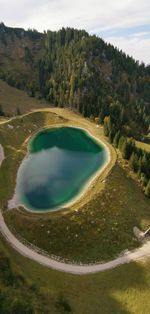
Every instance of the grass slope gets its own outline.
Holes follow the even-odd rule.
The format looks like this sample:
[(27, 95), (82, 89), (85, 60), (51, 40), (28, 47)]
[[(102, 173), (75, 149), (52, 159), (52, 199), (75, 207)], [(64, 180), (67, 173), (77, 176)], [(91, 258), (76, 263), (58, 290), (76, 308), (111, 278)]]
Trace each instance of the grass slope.
[(2, 108), (6, 115), (12, 116), (17, 114), (17, 109), (19, 109), (21, 114), (27, 113), (33, 109), (35, 109), (42, 108), (46, 106), (46, 102), (43, 100), (38, 100), (34, 98), (28, 96), (26, 92), (20, 90), (10, 86), (5, 82), (1, 80), (0, 81), (0, 104), (2, 107)]
[[(115, 256), (125, 249), (131, 249), (139, 245), (133, 235), (133, 227), (136, 225), (143, 229), (148, 228), (150, 221), (150, 200), (143, 195), (135, 184), (118, 165), (116, 165), (104, 184), (103, 177), (98, 178), (96, 184), (83, 196), (83, 200), (78, 202), (67, 210), (43, 215), (36, 215), (23, 211), (18, 212), (17, 210), (5, 211), (5, 218), (8, 224), (17, 235), (22, 237), (43, 249), (51, 254), (58, 255), (66, 259), (86, 263), (107, 260)], [(34, 113), (15, 119), (8, 123), (1, 125), (0, 130), (1, 143), (5, 150), (5, 154), (7, 157), (2, 164), (0, 175), (1, 188), (0, 193), (0, 205), (3, 209), (7, 207), (8, 199), (12, 198), (14, 191), (15, 184), (14, 184), (18, 167), (26, 151), (26, 139), (40, 127), (61, 123), (84, 126), (91, 131), (97, 136), (102, 138), (102, 129), (98, 128), (91, 122), (65, 109), (51, 109), (51, 111), (34, 112)], [(113, 156), (114, 152), (112, 149), (112, 163), (115, 158)], [(61, 119), (60, 114), (63, 116)]]
[[(17, 314), (16, 309), (20, 301), (25, 305), (21, 311), (21, 314), (25, 313), (46, 314), (70, 313), (79, 314), (150, 314), (150, 302), (149, 298), (150, 288), (150, 261), (143, 263), (131, 263), (110, 271), (93, 275), (83, 276), (75, 276), (57, 272), (43, 267), (21, 256), (11, 248), (0, 237), (0, 314)], [(58, 221), (54, 216), (50, 222), (48, 217), (44, 217), (44, 228), (43, 233), (47, 242), (46, 228), (54, 221), (56, 235), (59, 234), (63, 240), (62, 247), (63, 249), (66, 231), (65, 227), (71, 221), (66, 217), (72, 217), (72, 231), (77, 232), (72, 234), (74, 249), (79, 246), (79, 242), (78, 237), (75, 243), (75, 233), (81, 232), (80, 242), (82, 246), (82, 240), (86, 243), (79, 226), (83, 225), (83, 229), (87, 229), (87, 233), (83, 233), (89, 241), (91, 233), (94, 242), (93, 232), (96, 224), (100, 225), (105, 240), (106, 234), (108, 238), (105, 244), (108, 243), (111, 248), (116, 235), (119, 241), (121, 233), (123, 243), (129, 243), (132, 237), (132, 227), (135, 223), (142, 228), (146, 228), (149, 223), (149, 200), (144, 197), (133, 181), (128, 178), (120, 167), (116, 166), (106, 181), (108, 188), (107, 192), (103, 193), (102, 200), (99, 194), (102, 183), (98, 185), (97, 196), (93, 203), (88, 202), (88, 204), (80, 209), (83, 214), (73, 213), (68, 216), (60, 217)], [(65, 116), (66, 120), (46, 112), (25, 116), (0, 126), (0, 142), (4, 146), (7, 159), (4, 161), (0, 170), (0, 204), (3, 208), (7, 205), (7, 201), (12, 195), (14, 190), (16, 173), (19, 165), (26, 152), (26, 148), (25, 141), (34, 131), (41, 127), (46, 126), (52, 123), (65, 123), (70, 116), (69, 111), (65, 111)], [(0, 81), (0, 101), (11, 114), (15, 114), (18, 106), (23, 114), (34, 107), (33, 99), (28, 97), (22, 92), (9, 88)], [(30, 228), (28, 215), (16, 213), (12, 211), (8, 220), (14, 221), (13, 212), (19, 224), (26, 223), (25, 228)], [(94, 254), (96, 256), (99, 246), (102, 248), (101, 238), (99, 234), (96, 244), (97, 247)], [(30, 216), (32, 227), (37, 226), (40, 220)], [(65, 230), (64, 234), (56, 229), (60, 224), (61, 220), (66, 221), (61, 228)], [(93, 258), (93, 254), (89, 253), (87, 258)], [(82, 248), (76, 253), (81, 256)], [(14, 129), (8, 128), (8, 124), (12, 125)], [(56, 249), (58, 249), (58, 239), (56, 242)], [(101, 130), (98, 128), (97, 133), (101, 134)], [(116, 223), (116, 218), (119, 223), (119, 229)], [(61, 110), (57, 110), (58, 114), (62, 114)], [(35, 109), (39, 105), (35, 102)], [(79, 224), (81, 218), (82, 225)], [(96, 220), (93, 225), (92, 220)], [(86, 126), (86, 120), (83, 120)], [(76, 123), (79, 118), (77, 116)]]
[(51, 254), (57, 255), (69, 260), (86, 263), (109, 260), (127, 248), (130, 249), (137, 247), (139, 244), (133, 234), (133, 227), (136, 226), (144, 230), (150, 226), (150, 200), (146, 198), (135, 184), (133, 180), (128, 178), (123, 170), (117, 164), (110, 175), (106, 180), (105, 189), (85, 205), (81, 206), (78, 211), (67, 211), (65, 215), (63, 211), (54, 214), (34, 216), (19, 212), (14, 210), (6, 212), (5, 217), (8, 225), (13, 226), (13, 232), (21, 236), (30, 242)]
[[(150, 310), (150, 301), (149, 297), (150, 287), (150, 261), (143, 263), (130, 263), (129, 265), (125, 265), (113, 270), (93, 275), (79, 276), (75, 276), (57, 272), (43, 267), (19, 255), (2, 241), (1, 240), (0, 245), (1, 260), (0, 258), (0, 272), (1, 277), (0, 286), (0, 295), (1, 299), (5, 297), (6, 302), (6, 307), (12, 308), (12, 303), (16, 300), (21, 300), (33, 309), (35, 314), (75, 313), (73, 314), (136, 314), (149, 314)], [(2, 271), (2, 255), (6, 257), (7, 256), (11, 262), (10, 267), (9, 274), (12, 273), (15, 278), (15, 282), (11, 285), (8, 284), (6, 280), (6, 275)], [(0, 312), (6, 314), (15, 313), (17, 312), (9, 311), (2, 312), (2, 306), (4, 303), (0, 302)]]

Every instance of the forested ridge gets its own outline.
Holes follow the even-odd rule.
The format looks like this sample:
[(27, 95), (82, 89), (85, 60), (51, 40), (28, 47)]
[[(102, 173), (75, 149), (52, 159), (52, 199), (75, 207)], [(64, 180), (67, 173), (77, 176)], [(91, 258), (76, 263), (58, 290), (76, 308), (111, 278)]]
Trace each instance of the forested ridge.
[(5, 80), (10, 84), (19, 88), (26, 89), (30, 95), (44, 98), (52, 104), (61, 107), (68, 106), (74, 110), (76, 110), (86, 117), (97, 118), (100, 123), (104, 125), (104, 129), (105, 135), (109, 137), (111, 143), (120, 149), (124, 158), (128, 159), (133, 170), (139, 174), (146, 195), (150, 195), (150, 153), (144, 151), (136, 147), (134, 139), (144, 140), (149, 131), (150, 119), (150, 66), (145, 66), (111, 45), (106, 43), (100, 38), (94, 35), (89, 35), (85, 30), (76, 30), (71, 28), (63, 29), (57, 32), (48, 31), (43, 33), (39, 33), (35, 30), (28, 30), (9, 28), (2, 23), (0, 25), (0, 77)]
[(83, 30), (75, 30), (70, 28), (64, 29), (64, 28), (57, 32), (48, 31), (44, 33), (39, 33), (35, 30), (30, 30), (26, 31), (22, 29), (6, 27), (2, 22), (0, 25), (0, 77), (5, 80), (11, 85), (23, 89), (27, 89), (32, 96), (37, 95), (45, 98), (51, 103), (57, 106), (69, 106), (74, 108), (87, 117), (93, 116), (100, 118), (100, 122), (103, 123), (105, 116), (117, 117), (117, 122), (127, 135), (133, 135), (139, 137), (147, 132), (149, 124), (150, 108), (150, 66), (146, 66), (137, 62), (133, 59), (96, 36), (91, 36)]
[(140, 65), (132, 59), (105, 42), (101, 39), (95, 36), (89, 36), (86, 32), (69, 29), (63, 29), (57, 33), (48, 31), (46, 37), (43, 55), (39, 62), (39, 88), (41, 95), (51, 102), (58, 106), (62, 106), (66, 105), (76, 109), (86, 117), (95, 116), (100, 118), (100, 122), (103, 123), (105, 116), (114, 115), (119, 118), (121, 126), (126, 134), (138, 136), (142, 133), (146, 133), (149, 125), (150, 105), (149, 107), (150, 95), (150, 68), (143, 65), (145, 64)]

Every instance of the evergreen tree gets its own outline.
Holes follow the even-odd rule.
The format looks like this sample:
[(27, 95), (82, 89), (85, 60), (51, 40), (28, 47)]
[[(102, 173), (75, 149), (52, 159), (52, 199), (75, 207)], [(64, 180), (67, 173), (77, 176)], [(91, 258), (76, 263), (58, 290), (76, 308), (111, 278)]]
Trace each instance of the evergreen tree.
[(139, 163), (138, 159), (137, 154), (133, 152), (130, 158), (130, 165), (132, 169), (136, 172), (138, 171), (139, 167)]
[(109, 136), (110, 130), (111, 130), (111, 126), (110, 117), (106, 116), (104, 120), (104, 134), (105, 136)]
[(122, 136), (119, 138), (118, 147), (120, 151), (121, 152), (122, 152), (124, 148), (124, 144), (126, 140), (127, 139), (123, 136)]
[(116, 133), (114, 137), (113, 144), (117, 149), (118, 147), (119, 140), (121, 135), (120, 136), (120, 131), (119, 131), (117, 132)]
[(147, 185), (145, 189), (145, 195), (148, 197), (150, 197), (150, 180), (149, 180)]

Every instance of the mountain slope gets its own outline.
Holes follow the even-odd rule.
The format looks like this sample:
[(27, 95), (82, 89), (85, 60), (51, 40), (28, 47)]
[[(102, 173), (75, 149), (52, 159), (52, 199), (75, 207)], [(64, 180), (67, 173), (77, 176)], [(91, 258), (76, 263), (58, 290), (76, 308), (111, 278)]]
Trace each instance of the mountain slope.
[(44, 38), (43, 34), (37, 32), (33, 30), (26, 31), (20, 28), (16, 28), (6, 27), (2, 22), (0, 25), (0, 78), (4, 79), (11, 85), (22, 89), (27, 88), (34, 83), (35, 85), (37, 82), (37, 61), (40, 55), (43, 44), (43, 38)]
[(69, 28), (55, 32), (47, 31), (47, 33), (41, 34), (34, 30), (25, 31), (22, 29), (10, 28), (1, 23), (0, 28), (0, 77), (7, 81), (11, 85), (27, 90), (32, 96), (37, 95), (46, 99), (57, 106), (68, 106), (77, 110), (85, 116), (99, 117), (101, 123), (104, 123), (105, 116), (110, 117), (111, 131), (111, 137), (113, 138), (118, 130), (122, 133), (128, 136), (133, 136), (139, 139), (148, 131), (150, 120), (150, 67), (145, 67), (144, 63), (141, 65), (130, 57), (126, 55), (96, 36), (91, 36), (83, 30), (77, 30)]
[[(5, 82), (2, 80), (0, 80), (0, 112), (3, 112), (4, 116), (9, 117), (14, 116), (19, 114), (23, 114), (29, 112), (30, 110), (37, 109), (45, 107), (49, 107), (47, 102), (43, 100), (39, 100), (33, 97), (29, 97), (26, 92), (10, 86)], [(1, 118), (1, 113), (0, 116)]]
[(150, 82), (149, 69), (130, 58), (110, 45), (107, 45), (102, 39), (71, 29), (64, 29), (59, 32), (55, 33), (49, 31), (46, 36), (46, 41), (42, 59), (39, 64), (39, 83), (40, 93), (50, 101), (59, 106), (69, 105), (77, 110), (85, 116), (90, 117), (91, 115), (100, 117), (100, 122), (103, 123), (105, 116), (111, 115), (115, 120), (119, 119), (119, 128), (123, 129), (126, 134), (137, 136), (147, 131), (149, 123), (150, 107)]

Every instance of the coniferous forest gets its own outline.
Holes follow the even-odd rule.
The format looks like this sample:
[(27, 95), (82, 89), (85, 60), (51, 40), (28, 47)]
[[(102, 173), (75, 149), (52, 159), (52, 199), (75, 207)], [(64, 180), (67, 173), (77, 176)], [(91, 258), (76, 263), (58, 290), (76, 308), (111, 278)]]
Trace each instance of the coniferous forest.
[[(85, 117), (93, 119), (104, 125), (104, 132), (114, 146), (119, 149), (122, 154), (123, 158), (129, 160), (129, 165), (138, 175), (143, 189), (146, 196), (150, 196), (150, 154), (141, 148), (137, 148), (135, 140), (146, 141), (150, 129), (150, 66), (145, 66), (111, 45), (106, 43), (100, 38), (94, 35), (92, 36), (83, 30), (76, 30), (71, 28), (63, 29), (57, 32), (48, 31), (43, 33), (39, 33), (35, 30), (30, 30), (26, 31), (22, 29), (6, 27), (2, 22), (0, 25), (0, 78), (8, 82), (9, 84), (18, 88), (27, 90), (32, 97), (44, 98), (52, 105), (62, 107), (66, 106), (77, 111)], [(0, 107), (0, 114), (4, 115), (4, 108)]]

